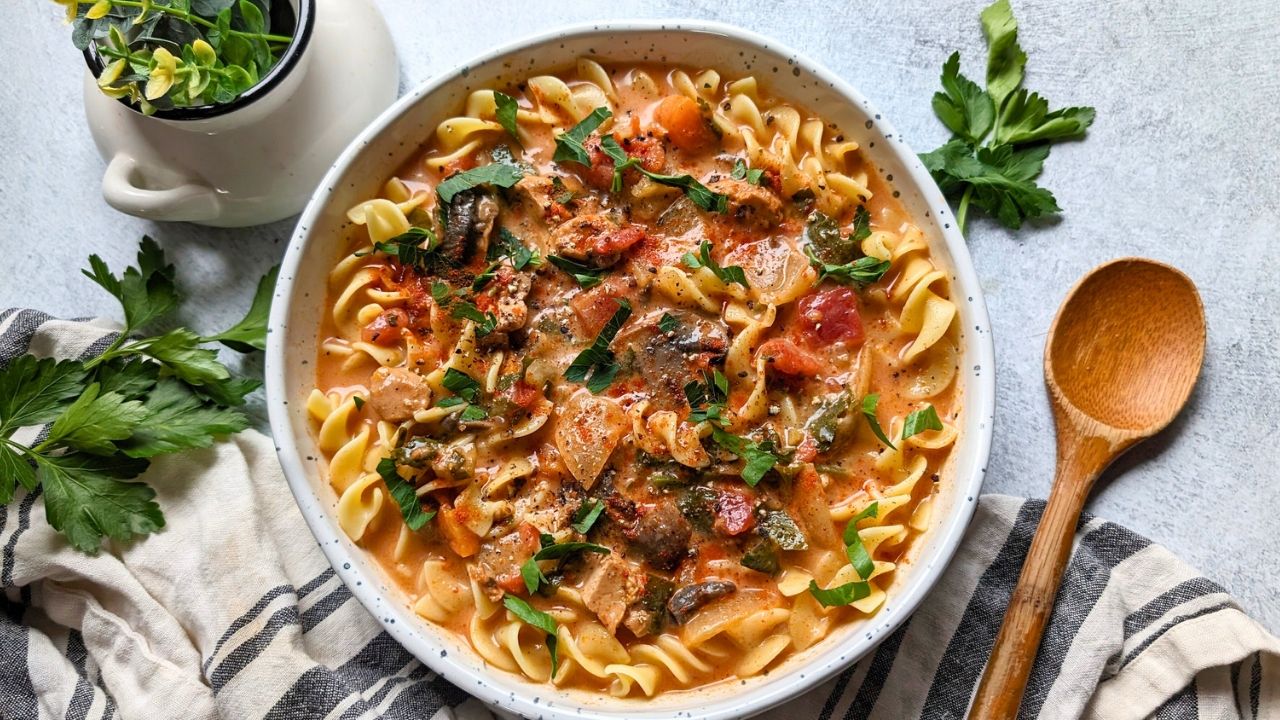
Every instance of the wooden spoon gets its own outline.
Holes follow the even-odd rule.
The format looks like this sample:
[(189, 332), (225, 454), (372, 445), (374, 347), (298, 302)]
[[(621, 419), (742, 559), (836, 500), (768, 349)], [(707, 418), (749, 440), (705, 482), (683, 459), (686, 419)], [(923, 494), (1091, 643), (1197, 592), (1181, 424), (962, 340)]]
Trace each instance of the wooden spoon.
[(1085, 276), (1072, 290), (1056, 316), (1045, 347), (1045, 375), (1057, 429), (1057, 469), (1050, 497), (1026, 558), (969, 717), (992, 720), (1015, 719), (1070, 552), (1077, 522), (1095, 479), (1119, 454), (1166, 427), (1186, 403), (1202, 366), (1206, 334), (1203, 306), (1193, 282), (1179, 270), (1151, 260), (1128, 258), (1104, 264)]

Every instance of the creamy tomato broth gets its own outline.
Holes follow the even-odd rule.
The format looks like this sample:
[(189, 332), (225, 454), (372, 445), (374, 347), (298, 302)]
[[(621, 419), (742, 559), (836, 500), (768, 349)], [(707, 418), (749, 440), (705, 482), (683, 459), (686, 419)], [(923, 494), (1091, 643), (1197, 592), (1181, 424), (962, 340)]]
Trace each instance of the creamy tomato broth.
[(955, 435), (958, 330), (946, 279), (923, 237), (851, 135), (745, 79), (667, 66), (607, 66), (584, 59), (572, 70), (504, 89), (477, 91), (386, 184), (381, 197), (354, 207), (351, 252), (335, 263), (311, 412), (338, 502), (339, 521), (412, 599), (417, 613), (464, 636), (487, 663), (536, 681), (631, 695), (651, 695), (759, 673), (847, 624), (874, 614), (914, 537), (926, 528), (930, 503)]

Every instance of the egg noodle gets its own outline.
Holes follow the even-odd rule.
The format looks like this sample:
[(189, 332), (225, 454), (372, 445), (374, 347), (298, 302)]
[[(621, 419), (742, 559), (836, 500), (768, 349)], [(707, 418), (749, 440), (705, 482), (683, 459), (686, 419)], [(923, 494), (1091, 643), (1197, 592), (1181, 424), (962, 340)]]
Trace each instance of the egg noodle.
[(350, 209), (351, 246), (331, 270), (315, 389), (307, 404), (343, 528), (411, 598), (417, 615), (461, 634), (488, 664), (541, 683), (643, 697), (758, 674), (848, 624), (875, 614), (914, 537), (925, 531), (942, 469), (957, 435), (959, 332), (947, 274), (853, 135), (766, 94), (755, 78), (650, 65), (610, 67), (582, 58), (573, 70), (471, 94), (461, 115), (442, 121), (417, 156), (384, 184), (381, 195)]

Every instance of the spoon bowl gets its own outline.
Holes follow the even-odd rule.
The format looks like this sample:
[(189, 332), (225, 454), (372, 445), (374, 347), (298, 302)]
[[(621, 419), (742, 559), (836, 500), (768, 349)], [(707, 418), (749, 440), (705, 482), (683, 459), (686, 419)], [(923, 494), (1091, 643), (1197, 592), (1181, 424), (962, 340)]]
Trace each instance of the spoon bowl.
[(1072, 290), (1053, 324), (1046, 347), (1045, 374), (1056, 404), (1068, 404), (1093, 421), (1122, 432), (1128, 431), (1142, 438), (1163, 429), (1186, 403), (1201, 367), (1205, 344), (1205, 323), (1200, 297), (1191, 279), (1175, 268), (1148, 260), (1129, 258), (1106, 263), (1089, 274)]
[(1127, 258), (1101, 265), (1083, 278), (1067, 296), (1049, 332), (1045, 353), (1045, 376), (1052, 403), (1057, 433), (1057, 470), (1050, 496), (1028, 553), (969, 715), (984, 720), (1011, 720), (1017, 716), (1026, 684), (1065, 569), (1079, 517), (1096, 478), (1121, 453), (1169, 425), (1190, 396), (1203, 362), (1206, 334), (1203, 307), (1194, 283), (1180, 270), (1151, 260)]

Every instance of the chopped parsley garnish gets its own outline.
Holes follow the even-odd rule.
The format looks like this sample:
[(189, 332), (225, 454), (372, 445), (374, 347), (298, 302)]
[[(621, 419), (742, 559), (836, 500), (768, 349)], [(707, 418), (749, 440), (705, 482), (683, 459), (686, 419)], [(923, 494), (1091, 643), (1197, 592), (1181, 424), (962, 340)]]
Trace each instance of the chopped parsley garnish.
[(712, 191), (690, 175), (667, 175), (651, 172), (643, 167), (638, 158), (629, 157), (618, 144), (611, 134), (601, 138), (601, 150), (614, 161), (614, 167), (611, 189), (615, 193), (621, 190), (623, 173), (626, 169), (634, 168), (654, 182), (665, 185), (682, 189), (687, 197), (696, 205), (704, 210), (722, 213), (727, 210), (727, 196)]
[(473, 292), (480, 292), (496, 275), (496, 271), (500, 264), (499, 262), (493, 262), (480, 274), (476, 276), (472, 283), (471, 288)]
[(711, 256), (711, 244), (704, 240), (700, 245), (698, 256), (688, 252), (681, 258), (682, 264), (691, 269), (707, 268), (724, 284), (736, 283), (746, 288), (748, 285), (743, 268), (736, 266), (721, 267)]
[(508, 594), (503, 599), (504, 607), (523, 622), (546, 633), (546, 641), (551, 659), (551, 677), (555, 678), (559, 666), (556, 634), (558, 625), (555, 619), (547, 613), (536, 610), (527, 602), (519, 597)]
[(451, 303), (453, 299), (453, 294), (449, 285), (443, 281), (437, 280), (432, 283), (431, 290), (431, 294), (433, 299), (439, 307), (444, 308), (448, 307)]
[(904, 423), (902, 437), (904, 441), (916, 435), (930, 430), (939, 431), (944, 429), (936, 410), (931, 404), (922, 409), (914, 411), (908, 414)]
[(604, 509), (604, 504), (599, 499), (591, 498), (584, 502), (575, 513), (572, 522), (572, 526), (576, 531), (585, 535), (590, 531), (601, 515)]
[(538, 561), (555, 560), (562, 560), (575, 552), (590, 552), (600, 554), (610, 554), (611, 550), (604, 546), (587, 542), (578, 542), (556, 543), (550, 534), (541, 534), (541, 549), (521, 565), (521, 576), (530, 595), (537, 592), (542, 585), (550, 582), (539, 566)]
[(396, 464), (392, 458), (384, 458), (379, 461), (376, 469), (386, 485), (392, 497), (395, 501), (407, 526), (414, 531), (420, 530), (428, 522), (435, 517), (436, 512), (424, 510), (415, 491), (415, 487), (399, 475)]
[(441, 382), (444, 387), (468, 402), (476, 402), (479, 398), (481, 390), (480, 383), (467, 374), (455, 368), (448, 368)]
[(889, 447), (896, 450), (896, 446), (890, 441), (880, 424), (876, 413), (879, 397), (878, 393), (872, 393), (863, 398), (861, 404), (861, 411), (865, 418), (873, 434), (883, 443)]
[(353, 403), (357, 411), (361, 411), (366, 401), (361, 397), (357, 395), (352, 397)]
[(874, 570), (874, 563), (858, 534), (857, 523), (868, 517), (876, 517), (878, 513), (878, 501), (874, 501), (870, 505), (848, 521), (843, 536), (847, 556), (860, 580), (827, 589), (820, 588), (812, 579), (809, 584), (809, 591), (818, 602), (826, 607), (844, 606), (870, 595), (870, 585), (867, 581)]
[(468, 405), (458, 416), (460, 422), (475, 422), (489, 418), (487, 410), (475, 405)]
[(607, 270), (602, 268), (596, 268), (559, 255), (549, 255), (546, 259), (559, 269), (571, 275), (582, 288), (588, 289), (600, 284)]
[(517, 129), (517, 115), (519, 107), (517, 102), (514, 98), (499, 91), (493, 91), (496, 108), (495, 112), (497, 121), (516, 142), (520, 142)]
[(747, 164), (741, 159), (736, 160), (730, 176), (734, 180), (744, 180), (753, 185), (760, 186), (764, 170), (760, 169), (748, 169)]
[(963, 233), (970, 206), (975, 206), (1011, 229), (1018, 229), (1025, 220), (1061, 212), (1052, 193), (1036, 184), (1053, 141), (1081, 139), (1095, 118), (1093, 107), (1070, 107), (1049, 111), (1047, 99), (1021, 88), (1027, 56), (1017, 42), (1018, 26), (1007, 0), (998, 0), (981, 13), (982, 26), (989, 46), (985, 91), (959, 72), (959, 53), (953, 53), (943, 65), (941, 80), (943, 91), (933, 95), (933, 110), (954, 136), (937, 150), (919, 156), (947, 196), (958, 201), (956, 220)]
[(810, 580), (808, 589), (811, 594), (819, 603), (825, 607), (845, 606), (870, 595), (870, 586), (867, 581), (853, 582), (827, 589), (820, 588), (815, 580)]
[(514, 186), (525, 174), (524, 170), (517, 165), (501, 162), (496, 162), (478, 167), (458, 173), (441, 182), (437, 187), (437, 193), (444, 204), (448, 204), (460, 192), (485, 184), (506, 188)]
[(514, 269), (518, 271), (523, 270), (527, 267), (537, 268), (542, 264), (542, 260), (538, 252), (525, 246), (519, 237), (506, 228), (499, 227), (496, 236), (491, 240), (486, 255), (486, 260), (492, 262), (505, 257), (509, 258)]
[(679, 323), (677, 319), (669, 313), (664, 313), (658, 323), (659, 330), (664, 334), (669, 334), (674, 332), (679, 328)]
[[(424, 274), (436, 274), (453, 265), (449, 259), (437, 252), (439, 245), (438, 237), (430, 228), (415, 226), (407, 231), (384, 242), (377, 242), (373, 244), (374, 251), (381, 252), (395, 259), (402, 265)], [(357, 252), (357, 257), (367, 253)]]
[(482, 312), (472, 303), (468, 301), (459, 301), (453, 307), (450, 315), (454, 318), (474, 321), (476, 328), (476, 337), (481, 338), (492, 333), (496, 329), (497, 319), (492, 313)]
[(591, 168), (590, 154), (586, 149), (584, 144), (588, 137), (606, 120), (612, 116), (612, 112), (606, 107), (597, 107), (590, 114), (572, 128), (556, 137), (556, 148), (553, 155), (553, 160), (557, 163), (571, 161)]
[(565, 371), (564, 378), (572, 382), (585, 383), (587, 388), (594, 394), (600, 394), (610, 385), (620, 369), (614, 353), (608, 348), (615, 336), (632, 313), (632, 308), (625, 299), (616, 298), (619, 307), (594, 340), (591, 346), (581, 352)]
[(827, 279), (847, 284), (856, 284), (863, 285), (872, 283), (880, 279), (889, 269), (891, 265), (890, 261), (883, 261), (871, 256), (864, 256), (850, 263), (838, 265), (826, 263), (813, 254), (811, 246), (805, 246), (804, 250), (810, 261), (811, 265), (819, 271), (819, 281)]
[(773, 441), (767, 440), (757, 443), (730, 433), (713, 424), (712, 439), (719, 445), (740, 458), (745, 462), (740, 476), (748, 485), (754, 487), (780, 460), (774, 452), (775, 448)]
[(689, 421), (695, 423), (708, 421), (723, 425), (728, 392), (728, 381), (721, 371), (716, 370), (709, 374), (703, 371), (704, 382), (692, 380), (684, 386), (683, 391), (692, 410), (689, 416)]

